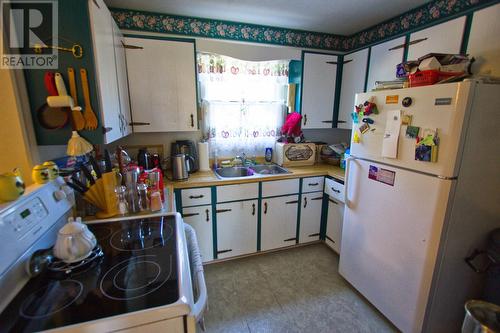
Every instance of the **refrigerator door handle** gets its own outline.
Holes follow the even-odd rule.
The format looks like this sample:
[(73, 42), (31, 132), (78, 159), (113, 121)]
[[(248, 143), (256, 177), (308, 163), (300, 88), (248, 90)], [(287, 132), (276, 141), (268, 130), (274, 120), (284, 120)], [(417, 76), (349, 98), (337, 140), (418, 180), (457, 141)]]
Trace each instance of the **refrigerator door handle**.
[(349, 191), (348, 188), (349, 180), (348, 182), (349, 172), (349, 165), (351, 161), (356, 159), (355, 157), (349, 156), (345, 161), (346, 170), (345, 174), (344, 185), (345, 183), (344, 192), (344, 202), (347, 207), (350, 207), (349, 202), (348, 195)]

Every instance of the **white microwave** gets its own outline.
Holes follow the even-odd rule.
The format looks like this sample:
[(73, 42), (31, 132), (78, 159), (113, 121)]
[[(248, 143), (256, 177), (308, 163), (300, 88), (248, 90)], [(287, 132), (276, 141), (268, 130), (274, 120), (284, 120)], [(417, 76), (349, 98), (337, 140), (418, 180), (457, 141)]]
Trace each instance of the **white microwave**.
[(275, 146), (275, 153), (273, 159), (276, 164), (283, 166), (299, 166), (312, 165), (315, 163), (316, 153), (316, 145), (313, 143), (283, 143), (277, 142)]

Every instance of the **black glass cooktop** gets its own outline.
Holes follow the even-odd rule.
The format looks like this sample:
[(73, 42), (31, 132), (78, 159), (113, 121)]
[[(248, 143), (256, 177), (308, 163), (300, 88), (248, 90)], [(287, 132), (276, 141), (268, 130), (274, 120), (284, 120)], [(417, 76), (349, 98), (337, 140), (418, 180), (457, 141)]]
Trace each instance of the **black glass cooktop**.
[(82, 270), (68, 274), (62, 274), (47, 270), (39, 276), (31, 279), (0, 316), (0, 332), (30, 332), (44, 330), (170, 304), (176, 302), (179, 297), (177, 274), (175, 217), (159, 217), (147, 219), (89, 225), (89, 229), (94, 233), (104, 254)]

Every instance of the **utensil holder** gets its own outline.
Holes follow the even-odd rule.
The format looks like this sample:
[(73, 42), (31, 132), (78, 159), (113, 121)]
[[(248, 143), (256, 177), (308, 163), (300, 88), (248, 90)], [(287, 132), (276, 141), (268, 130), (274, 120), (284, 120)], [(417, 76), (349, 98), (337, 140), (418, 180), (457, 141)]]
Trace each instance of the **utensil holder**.
[(97, 179), (93, 185), (89, 187), (89, 189), (82, 198), (91, 203), (100, 210), (96, 213), (96, 217), (101, 219), (104, 218), (108, 218), (114, 216), (118, 214), (117, 201), (116, 195), (114, 190), (117, 185), (116, 173), (113, 171), (111, 172), (103, 173), (101, 178)]

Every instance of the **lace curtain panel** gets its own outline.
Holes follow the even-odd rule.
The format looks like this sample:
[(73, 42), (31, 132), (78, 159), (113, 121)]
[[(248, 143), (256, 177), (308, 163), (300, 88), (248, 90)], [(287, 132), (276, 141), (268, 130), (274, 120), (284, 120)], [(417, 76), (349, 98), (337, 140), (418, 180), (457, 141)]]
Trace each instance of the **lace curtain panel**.
[(284, 60), (278, 61), (254, 62), (244, 61), (224, 56), (204, 53), (197, 56), (199, 84), (204, 122), (204, 133), (209, 139), (211, 156), (226, 157), (233, 157), (244, 153), (248, 156), (263, 156), (267, 147), (273, 147), (286, 114), (286, 105), (288, 77), (288, 61)]

